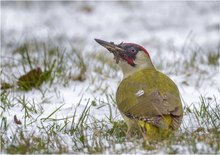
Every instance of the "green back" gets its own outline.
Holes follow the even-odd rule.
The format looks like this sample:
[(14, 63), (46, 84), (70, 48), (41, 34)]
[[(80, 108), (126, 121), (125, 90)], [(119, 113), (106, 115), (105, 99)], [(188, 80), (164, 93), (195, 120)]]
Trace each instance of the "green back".
[[(169, 77), (162, 73), (154, 69), (144, 69), (138, 71), (130, 76), (122, 80), (122, 81), (119, 86), (116, 95), (117, 106), (122, 113), (129, 111), (139, 114), (145, 114), (147, 110), (148, 111), (151, 111), (152, 116), (155, 112), (155, 110), (156, 109), (152, 108), (152, 103), (157, 103), (159, 110), (163, 112), (165, 110), (164, 114), (165, 112), (166, 114), (166, 110), (170, 111), (175, 110), (175, 107), (177, 107), (182, 111), (181, 103), (177, 86), (175, 84)], [(160, 101), (155, 100), (159, 100), (157, 96), (153, 95), (156, 94), (153, 92), (158, 92), (162, 96), (171, 96), (169, 97), (168, 98), (168, 102), (166, 106), (161, 106)], [(136, 94), (139, 90), (143, 90), (144, 92), (145, 93), (141, 96), (139, 98)], [(132, 109), (133, 107), (133, 111), (131, 111)]]

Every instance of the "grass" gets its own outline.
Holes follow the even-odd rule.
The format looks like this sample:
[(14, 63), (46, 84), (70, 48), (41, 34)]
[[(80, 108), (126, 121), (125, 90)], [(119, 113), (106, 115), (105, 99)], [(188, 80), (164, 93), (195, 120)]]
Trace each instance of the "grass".
[[(185, 82), (189, 81), (190, 82), (195, 81), (195, 87), (201, 87), (201, 86), (203, 82), (208, 80), (213, 73), (214, 72), (216, 72), (216, 69), (219, 68), (220, 56), (220, 51), (219, 47), (211, 49), (204, 49), (199, 45), (198, 44), (194, 38), (192, 33), (189, 33), (182, 48), (179, 49), (176, 47), (168, 45), (169, 46), (163, 50), (165, 50), (169, 51), (169, 55), (168, 58), (163, 56), (155, 58), (156, 62), (155, 62), (159, 69), (160, 70), (167, 74), (182, 75), (183, 75), (186, 80)], [(171, 58), (176, 58), (169, 61), (164, 61), (169, 58)], [(183, 54), (178, 54), (181, 53)]]
[[(182, 125), (176, 134), (163, 141), (152, 141), (149, 146), (144, 143), (142, 138), (138, 135), (132, 138), (126, 138), (127, 127), (122, 119), (116, 106), (114, 92), (111, 91), (112, 85), (111, 81), (118, 83), (121, 77), (121, 73), (118, 67), (111, 58), (100, 54), (92, 54), (86, 57), (74, 48), (68, 50), (64, 48), (37, 42), (28, 42), (13, 50), (12, 55), (18, 59), (6, 57), (2, 56), (1, 70), (1, 101), (0, 124), (1, 152), (6, 153), (94, 153), (114, 153), (118, 154), (125, 153), (212, 153), (220, 153), (220, 107), (219, 100), (214, 95), (212, 98), (201, 95), (197, 102), (190, 105), (185, 104), (184, 117)], [(206, 55), (205, 59), (198, 55), (196, 49), (187, 59), (179, 60), (179, 65), (184, 65), (180, 72), (175, 72), (179, 66), (171, 64), (178, 62), (166, 63), (167, 68), (174, 66), (170, 71), (174, 74), (188, 74), (188, 69), (196, 71), (200, 76), (204, 74), (196, 64), (197, 63), (207, 66), (210, 70), (207, 75), (218, 66), (219, 58), (219, 53), (210, 52)], [(73, 96), (68, 96), (71, 100), (64, 99), (65, 91), (66, 88)], [(37, 68), (41, 69), (40, 75), (31, 74), (29, 73)], [(4, 83), (10, 85), (14, 87), (2, 87)], [(78, 93), (81, 88), (83, 93)], [(31, 77), (22, 78), (28, 75)], [(23, 84), (19, 84), (21, 80)]]
[[(142, 144), (143, 140), (141, 138), (137, 139), (127, 139), (125, 135), (127, 128), (124, 122), (114, 118), (110, 120), (112, 113), (105, 117), (109, 118), (100, 120), (90, 115), (90, 110), (93, 108), (98, 109), (92, 106), (91, 102), (87, 102), (78, 119), (76, 119), (77, 107), (72, 117), (59, 119), (48, 119), (60, 109), (60, 106), (47, 117), (41, 119), (41, 126), (38, 126), (38, 132), (43, 134), (39, 135), (35, 133), (26, 133), (21, 127), (17, 127), (16, 132), (12, 136), (14, 141), (11, 141), (3, 135), (1, 140), (3, 148), (7, 153), (69, 153), (73, 152), (96, 153), (105, 153), (107, 150), (113, 153), (129, 153), (130, 151), (135, 152), (137, 148), (146, 151)], [(189, 112), (191, 118), (195, 118), (202, 113), (203, 117), (199, 119), (200, 126), (194, 131), (190, 131), (186, 126), (183, 133), (181, 131), (175, 136), (171, 137), (165, 141), (159, 142), (154, 142), (153, 145), (156, 146), (155, 150), (150, 150), (151, 152), (156, 153), (164, 148), (167, 153), (176, 153), (181, 152), (180, 147), (187, 147), (190, 153), (212, 153), (217, 153), (220, 148), (220, 142), (219, 144), (220, 136), (219, 129), (220, 123), (216, 122), (214, 126), (212, 123), (208, 129), (204, 124), (208, 123), (210, 119), (218, 119), (219, 115), (219, 107), (213, 111), (213, 109), (208, 110), (210, 107), (208, 103), (204, 103), (206, 107), (204, 110), (203, 104), (199, 107), (200, 111), (194, 107), (187, 107), (190, 109), (186, 114), (187, 116)], [(200, 148), (199, 143), (203, 144), (205, 146), (204, 150)], [(120, 145), (120, 150), (116, 149), (118, 145)], [(111, 111), (112, 106), (109, 106), (109, 110)], [(65, 143), (68, 138), (69, 144)], [(80, 103), (76, 106), (79, 107)], [(63, 137), (67, 138), (64, 140)], [(130, 148), (126, 147), (130, 146)]]

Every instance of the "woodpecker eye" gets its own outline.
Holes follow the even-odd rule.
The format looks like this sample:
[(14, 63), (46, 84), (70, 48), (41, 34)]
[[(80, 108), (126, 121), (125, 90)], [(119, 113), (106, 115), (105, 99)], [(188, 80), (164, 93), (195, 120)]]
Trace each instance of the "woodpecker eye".
[(131, 52), (132, 53), (136, 53), (136, 49), (133, 47), (132, 46), (130, 50)]

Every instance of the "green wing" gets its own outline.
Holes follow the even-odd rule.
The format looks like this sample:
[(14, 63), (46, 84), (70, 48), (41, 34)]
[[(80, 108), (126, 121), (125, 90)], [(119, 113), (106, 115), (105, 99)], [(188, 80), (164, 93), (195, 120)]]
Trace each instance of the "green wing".
[(139, 71), (135, 74), (124, 79), (119, 86), (116, 96), (117, 104), (120, 111), (128, 117), (135, 119), (141, 119), (155, 125), (160, 126), (161, 125), (157, 123), (160, 118), (167, 115), (171, 115), (173, 119), (173, 128), (178, 128), (181, 122), (183, 110), (182, 109), (181, 101), (179, 97), (179, 93), (178, 89), (175, 84), (170, 78), (163, 74), (155, 70), (151, 69), (145, 69)]

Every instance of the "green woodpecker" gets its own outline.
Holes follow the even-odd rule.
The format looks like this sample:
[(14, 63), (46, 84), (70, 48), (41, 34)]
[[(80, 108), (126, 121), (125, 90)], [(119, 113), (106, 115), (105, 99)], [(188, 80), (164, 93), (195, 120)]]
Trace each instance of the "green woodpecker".
[(94, 40), (106, 48), (112, 53), (114, 54), (114, 58), (121, 67), (124, 75), (123, 79), (117, 89), (116, 98), (117, 106), (128, 127), (128, 132), (138, 127), (143, 135), (145, 140), (150, 139), (166, 138), (171, 132), (177, 130), (180, 125), (182, 120), (183, 112), (179, 91), (176, 85), (169, 77), (155, 69), (149, 54), (145, 48), (139, 45), (132, 43), (121, 43), (116, 45), (112, 42), (108, 42), (98, 39)]

